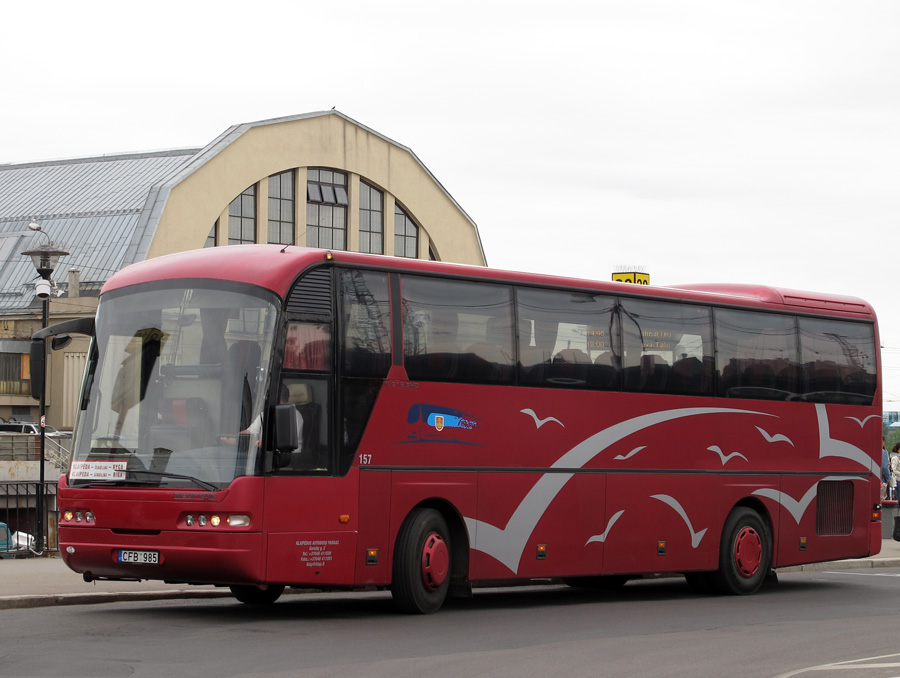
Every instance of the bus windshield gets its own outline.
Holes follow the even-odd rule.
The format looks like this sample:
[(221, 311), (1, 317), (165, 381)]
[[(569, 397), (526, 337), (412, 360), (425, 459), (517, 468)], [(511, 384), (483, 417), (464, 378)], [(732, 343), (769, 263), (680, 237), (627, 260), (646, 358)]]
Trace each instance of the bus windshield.
[(189, 286), (157, 285), (130, 288), (105, 295), (98, 307), (95, 338), (87, 371), (68, 480), (73, 485), (108, 485), (218, 489), (226, 486), (236, 477), (259, 473), (258, 455), (261, 425), (277, 311), (275, 297), (241, 285), (191, 280)]

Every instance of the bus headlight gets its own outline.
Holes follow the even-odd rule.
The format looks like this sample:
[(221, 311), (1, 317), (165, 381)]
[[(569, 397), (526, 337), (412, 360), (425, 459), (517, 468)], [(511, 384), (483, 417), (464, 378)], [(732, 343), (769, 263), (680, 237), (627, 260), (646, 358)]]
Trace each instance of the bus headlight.
[(60, 523), (95, 523), (95, 516), (92, 511), (84, 509), (64, 509), (60, 511)]
[(215, 528), (220, 527), (248, 527), (251, 522), (251, 517), (247, 514), (236, 514), (223, 516), (218, 514), (209, 515), (201, 514), (186, 514), (184, 517), (184, 526), (189, 527), (198, 527), (202, 528), (209, 527)]

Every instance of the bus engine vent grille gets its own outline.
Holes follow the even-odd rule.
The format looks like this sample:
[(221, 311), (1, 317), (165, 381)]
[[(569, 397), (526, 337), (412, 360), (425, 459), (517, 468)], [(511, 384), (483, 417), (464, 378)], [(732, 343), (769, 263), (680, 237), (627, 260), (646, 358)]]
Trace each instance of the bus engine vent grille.
[(816, 528), (817, 534), (821, 536), (827, 536), (850, 535), (853, 525), (853, 509), (854, 489), (852, 481), (830, 481), (824, 480), (819, 482), (817, 490), (817, 505)]
[(289, 294), (286, 305), (286, 311), (290, 313), (323, 315), (330, 316), (332, 308), (332, 280), (331, 269), (327, 267), (321, 267), (308, 272), (298, 281)]

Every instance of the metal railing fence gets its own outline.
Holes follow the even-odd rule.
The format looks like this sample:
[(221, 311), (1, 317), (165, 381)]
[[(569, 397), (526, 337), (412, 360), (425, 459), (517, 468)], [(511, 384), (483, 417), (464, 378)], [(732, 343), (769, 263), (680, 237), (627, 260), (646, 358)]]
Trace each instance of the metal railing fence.
[[(44, 496), (43, 505), (45, 533), (43, 546), (34, 541), (38, 526), (37, 503), (38, 494), (41, 490), (41, 483), (34, 481), (0, 481), (0, 520), (6, 527), (0, 526), (0, 557), (13, 557), (40, 554), (45, 552), (58, 550), (57, 523), (57, 481), (45, 482), (43, 488)], [(19, 534), (19, 540), (14, 538)]]

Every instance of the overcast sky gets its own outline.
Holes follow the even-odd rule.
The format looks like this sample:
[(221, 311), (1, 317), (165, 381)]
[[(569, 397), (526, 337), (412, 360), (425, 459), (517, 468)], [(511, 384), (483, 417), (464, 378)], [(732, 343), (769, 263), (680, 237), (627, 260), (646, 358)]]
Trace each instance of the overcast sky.
[(478, 225), (488, 261), (494, 267), (607, 279), (620, 266), (641, 266), (655, 285), (701, 282), (760, 283), (863, 297), (874, 305), (881, 321), (886, 401), (900, 401), (900, 315), (896, 282), (900, 194), (900, 2), (893, 0), (726, 1), (640, 0), (425, 2), (414, 0), (237, 3), (230, 1), (8, 2), (0, 28), (4, 104), (0, 110), (0, 163), (205, 145), (233, 124), (335, 108), (359, 122), (412, 149)]

